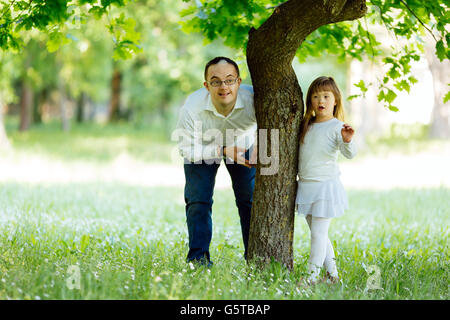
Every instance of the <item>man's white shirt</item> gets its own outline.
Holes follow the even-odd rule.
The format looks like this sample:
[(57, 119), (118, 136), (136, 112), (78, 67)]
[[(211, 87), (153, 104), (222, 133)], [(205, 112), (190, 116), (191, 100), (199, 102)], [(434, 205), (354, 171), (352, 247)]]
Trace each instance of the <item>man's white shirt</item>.
[(218, 146), (237, 146), (247, 149), (251, 147), (255, 141), (257, 125), (253, 101), (253, 87), (248, 85), (241, 85), (238, 92), (236, 103), (230, 114), (225, 117), (218, 112), (212, 103), (210, 93), (204, 88), (200, 89), (189, 95), (180, 111), (175, 140), (178, 139), (178, 145), (181, 156), (192, 162), (203, 160), (216, 159), (220, 157), (218, 153)]

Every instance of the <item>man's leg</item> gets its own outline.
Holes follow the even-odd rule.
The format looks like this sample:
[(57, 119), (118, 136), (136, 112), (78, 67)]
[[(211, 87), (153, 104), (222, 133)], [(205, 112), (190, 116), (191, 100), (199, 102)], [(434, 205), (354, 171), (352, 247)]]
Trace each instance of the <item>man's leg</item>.
[[(225, 164), (232, 180), (232, 185), (235, 196), (239, 214), (243, 240), (245, 250), (244, 255), (245, 259), (247, 259), (247, 253), (248, 243), (250, 224), (251, 210), (255, 178), (256, 168), (248, 168), (240, 164), (235, 163), (231, 164)], [(246, 156), (247, 160), (249, 151), (247, 151)]]
[(195, 260), (199, 261), (206, 259), (208, 263), (210, 259), (209, 248), (212, 236), (212, 224), (211, 213), (212, 215), (213, 192), (217, 170), (220, 165), (216, 163), (210, 164), (200, 163), (202, 164), (192, 163), (185, 163), (184, 168), (186, 183), (184, 192), (186, 207), (186, 216), (189, 238), (189, 251), (187, 257), (187, 261), (191, 261)]

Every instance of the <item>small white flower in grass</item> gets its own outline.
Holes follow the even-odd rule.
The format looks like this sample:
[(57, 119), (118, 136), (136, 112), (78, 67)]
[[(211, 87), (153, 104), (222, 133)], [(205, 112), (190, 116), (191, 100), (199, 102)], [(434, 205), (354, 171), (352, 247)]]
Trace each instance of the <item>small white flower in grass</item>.
[(196, 269), (195, 268), (192, 262), (190, 262), (189, 265), (190, 269), (192, 270)]
[(155, 282), (161, 282), (162, 280), (163, 279), (159, 276), (158, 276), (156, 277), (155, 278)]
[(35, 296), (35, 300), (41, 300), (40, 296)]

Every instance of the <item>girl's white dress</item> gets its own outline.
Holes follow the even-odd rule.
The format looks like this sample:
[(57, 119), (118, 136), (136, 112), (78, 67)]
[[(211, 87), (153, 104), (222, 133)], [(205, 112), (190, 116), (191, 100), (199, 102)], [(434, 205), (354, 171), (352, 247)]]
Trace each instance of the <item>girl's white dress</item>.
[(345, 143), (342, 138), (341, 130), (344, 123), (336, 118), (327, 121), (318, 123), (313, 123), (308, 130), (305, 136), (303, 144), (300, 144), (299, 165), (299, 181), (296, 200), (296, 207), (299, 214), (328, 218), (341, 216), (348, 207), (348, 201), (346, 193), (339, 177), (340, 172), (337, 161), (339, 150), (346, 158), (351, 159), (356, 155), (356, 147), (353, 142)]

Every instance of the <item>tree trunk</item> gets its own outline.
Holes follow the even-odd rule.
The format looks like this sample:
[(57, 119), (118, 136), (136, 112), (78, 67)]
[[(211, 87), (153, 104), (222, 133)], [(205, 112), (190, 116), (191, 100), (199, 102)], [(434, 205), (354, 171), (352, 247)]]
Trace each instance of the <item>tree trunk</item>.
[(24, 131), (28, 130), (31, 124), (33, 107), (33, 91), (26, 78), (22, 78), (22, 87), (20, 101), (20, 118), (19, 131)]
[(85, 112), (86, 98), (86, 94), (83, 92), (81, 92), (80, 95), (77, 100), (77, 107), (76, 120), (78, 123), (82, 123), (85, 120), (86, 116)]
[(8, 138), (7, 135), (4, 124), (4, 116), (3, 112), (4, 106), (0, 96), (0, 150), (9, 149), (11, 146)]
[(47, 95), (48, 91), (47, 88), (44, 88), (38, 92), (34, 97), (33, 116), (33, 123), (42, 123), (42, 107), (46, 101), (47, 99)]
[(122, 77), (122, 73), (115, 67), (114, 69), (112, 78), (111, 83), (111, 99), (109, 111), (108, 119), (110, 122), (119, 120), (120, 103), (121, 83)]
[[(264, 265), (273, 259), (292, 270), (293, 263), (294, 211), (296, 191), (296, 179), (298, 168), (299, 129), (304, 107), (301, 90), (292, 66), (296, 51), (307, 36), (322, 25), (345, 20), (352, 20), (363, 16), (366, 11), (365, 1), (361, 0), (322, 1), (310, 0), (290, 0), (277, 7), (269, 19), (257, 30), (252, 28), (249, 33), (249, 39), (247, 47), (247, 60), (254, 90), (254, 102), (259, 132), (259, 153), (253, 201), (248, 254), (249, 260)], [(277, 171), (271, 174), (263, 173), (261, 152), (267, 154), (265, 147), (269, 150), (278, 149), (279, 159), (279, 166)], [(261, 129), (271, 130), (267, 143), (261, 140)], [(279, 144), (275, 136), (270, 134), (279, 132)]]
[(426, 43), (426, 56), (433, 79), (434, 95), (434, 106), (432, 111), (432, 115), (430, 129), (430, 137), (435, 138), (450, 138), (450, 103), (444, 103), (443, 99), (448, 90), (448, 85), (450, 82), (450, 76), (449, 72), (450, 68), (450, 63), (448, 58), (441, 62), (437, 57), (435, 53), (435, 40), (428, 36)]
[(64, 79), (60, 76), (58, 85), (59, 89), (60, 101), (59, 100), (60, 108), (60, 112), (62, 128), (63, 131), (66, 132), (70, 130), (70, 122), (67, 113), (67, 101), (65, 84)]

